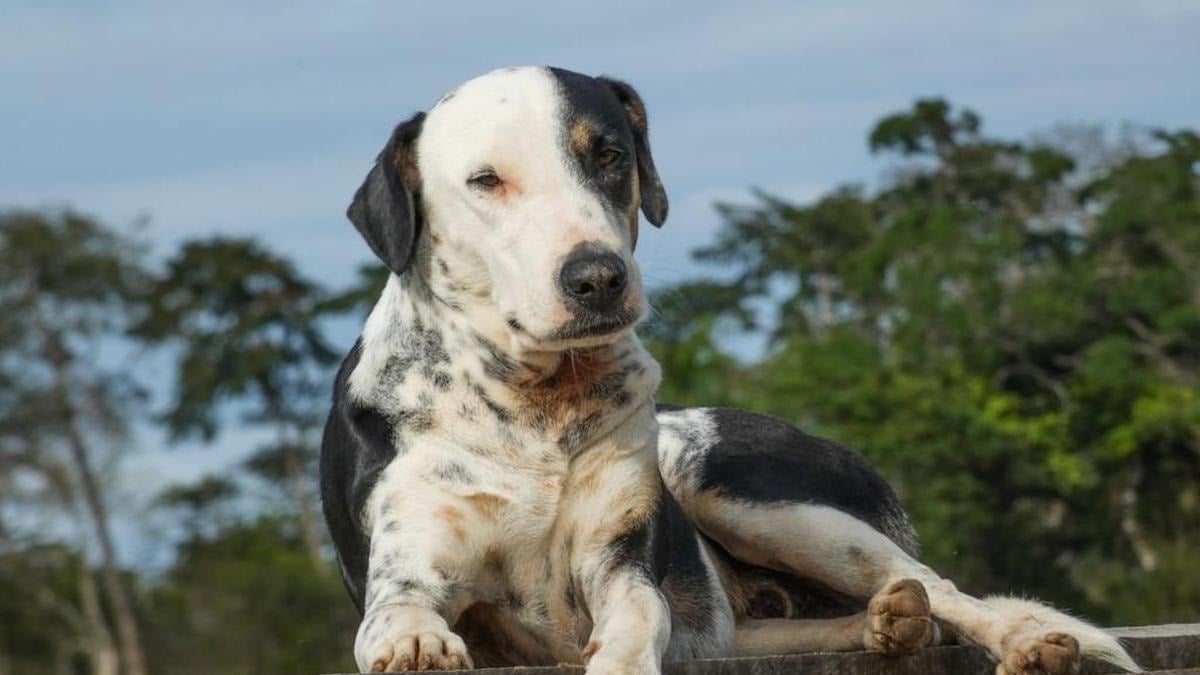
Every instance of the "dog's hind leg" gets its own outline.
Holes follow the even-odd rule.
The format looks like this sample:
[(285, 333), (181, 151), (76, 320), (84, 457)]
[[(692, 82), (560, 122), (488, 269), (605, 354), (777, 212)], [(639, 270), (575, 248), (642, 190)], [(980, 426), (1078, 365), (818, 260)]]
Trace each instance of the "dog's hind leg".
[(736, 628), (735, 653), (739, 656), (759, 656), (830, 651), (856, 651), (864, 648), (863, 631), (866, 624), (864, 612), (845, 617), (830, 619), (787, 619), (779, 618), (757, 619), (746, 619), (738, 623)]
[[(747, 563), (811, 579), (852, 597), (879, 597), (879, 589), (891, 590), (897, 586), (916, 585), (926, 590), (931, 615), (964, 638), (983, 647), (1001, 662), (997, 672), (1003, 675), (1066, 675), (1079, 670), (1081, 655), (1098, 658), (1130, 670), (1138, 669), (1114, 638), (1092, 626), (1037, 603), (1004, 599), (987, 602), (963, 593), (869, 525), (834, 508), (807, 504), (748, 505), (716, 495), (694, 495), (691, 504), (700, 528), (732, 556)], [(886, 631), (878, 631), (884, 640), (896, 639)], [(831, 649), (847, 643), (834, 640)], [(933, 643), (933, 637), (916, 645)], [(879, 649), (868, 640), (866, 646)], [(880, 626), (896, 624), (881, 621)]]
[(917, 560), (916, 538), (891, 489), (854, 451), (808, 435), (779, 420), (744, 412), (716, 409), (660, 410), (660, 469), (670, 490), (699, 529), (733, 557), (745, 563), (815, 581), (845, 595), (865, 600), (910, 579), (925, 589), (933, 617), (964, 638), (987, 649), (1000, 662), (1000, 675), (1066, 675), (1078, 671), (1081, 655), (1094, 657), (1134, 671), (1136, 666), (1113, 637), (1096, 628), (1042, 605), (1007, 602), (992, 604), (965, 594)]

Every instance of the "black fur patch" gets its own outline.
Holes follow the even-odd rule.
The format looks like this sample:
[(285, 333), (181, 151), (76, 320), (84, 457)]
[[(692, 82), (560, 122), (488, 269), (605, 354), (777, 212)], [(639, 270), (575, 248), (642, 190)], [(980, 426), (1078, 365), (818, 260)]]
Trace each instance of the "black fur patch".
[(564, 429), (557, 442), (558, 447), (565, 452), (573, 452), (579, 449), (583, 442), (587, 440), (605, 414), (601, 412), (596, 412), (571, 423)]
[[(550, 68), (565, 104), (561, 109), (564, 136), (561, 142), (567, 155), (574, 160), (573, 169), (584, 185), (600, 196), (603, 203), (615, 213), (626, 213), (633, 199), (633, 182), (636, 153), (635, 140), (626, 111), (612, 90), (594, 77), (555, 68)], [(572, 130), (584, 124), (590, 131), (585, 145), (571, 138)], [(619, 151), (619, 158), (606, 164), (601, 157), (606, 152)]]
[(730, 498), (755, 503), (809, 503), (830, 506), (862, 520), (914, 554), (916, 537), (891, 487), (860, 454), (845, 446), (807, 434), (782, 419), (741, 410), (714, 408), (709, 412), (716, 424), (717, 442), (703, 457), (699, 472), (701, 490), (717, 492)]
[(483, 361), (483, 367), (485, 375), (490, 378), (503, 383), (511, 383), (518, 372), (518, 366), (510, 357), (499, 349), (494, 343), (477, 334), (475, 338), (478, 345), (485, 353)]
[(481, 385), (475, 384), (472, 389), (476, 396), (493, 415), (503, 424), (511, 424), (513, 416), (512, 412), (498, 403), (488, 395), (486, 391)]
[(321, 493), (323, 510), (338, 555), (346, 587), (360, 612), (363, 607), (370, 541), (361, 519), (366, 502), (382, 471), (397, 455), (392, 425), (380, 411), (354, 403), (346, 396), (349, 375), (358, 364), (362, 350), (361, 339), (349, 353), (339, 370), (335, 384), (333, 405), (325, 428), (320, 459)]

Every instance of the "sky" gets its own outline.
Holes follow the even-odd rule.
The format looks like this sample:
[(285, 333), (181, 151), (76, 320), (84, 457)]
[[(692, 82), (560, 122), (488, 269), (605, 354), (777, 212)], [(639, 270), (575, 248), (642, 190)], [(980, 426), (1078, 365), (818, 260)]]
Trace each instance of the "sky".
[[(986, 133), (1021, 138), (1063, 122), (1200, 128), (1200, 0), (947, 2), (846, 2), (842, 1), (638, 3), (321, 1), (131, 0), (105, 3), (5, 0), (0, 12), (0, 207), (73, 207), (120, 228), (147, 219), (145, 234), (161, 256), (186, 238), (217, 234), (254, 236), (295, 259), (305, 273), (332, 287), (348, 283), (370, 253), (344, 217), (345, 208), (393, 126), (466, 79), (508, 65), (547, 64), (625, 79), (637, 88), (648, 105), (655, 158), (673, 207), (664, 230), (643, 232), (637, 256), (651, 287), (707, 272), (687, 255), (719, 229), (714, 201), (747, 201), (752, 187), (802, 202), (844, 182), (875, 183), (888, 164), (869, 155), (864, 138), (873, 122), (923, 96), (941, 96), (982, 113)], [(136, 515), (148, 496), (168, 483), (222, 470), (263, 439), (259, 433), (236, 429), (213, 446), (140, 453), (123, 467), (129, 496), (121, 512)], [(354, 333), (336, 336), (348, 349)]]

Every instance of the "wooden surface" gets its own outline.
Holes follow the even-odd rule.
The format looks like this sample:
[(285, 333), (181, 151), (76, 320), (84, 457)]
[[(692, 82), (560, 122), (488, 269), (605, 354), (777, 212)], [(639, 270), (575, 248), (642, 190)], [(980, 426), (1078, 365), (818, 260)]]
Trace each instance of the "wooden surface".
[[(814, 675), (990, 675), (995, 672), (995, 663), (981, 650), (971, 646), (945, 646), (925, 650), (913, 655), (891, 657), (869, 652), (825, 653), (753, 658), (716, 659), (666, 664), (665, 675), (780, 675), (798, 673)], [(1131, 654), (1148, 672), (1179, 675), (1200, 675), (1200, 624), (1170, 624), (1113, 629), (1113, 633), (1120, 637)], [(471, 672), (481, 675), (563, 675), (584, 673), (582, 666), (484, 669)], [(1120, 671), (1089, 662), (1083, 669), (1084, 675), (1098, 675)]]

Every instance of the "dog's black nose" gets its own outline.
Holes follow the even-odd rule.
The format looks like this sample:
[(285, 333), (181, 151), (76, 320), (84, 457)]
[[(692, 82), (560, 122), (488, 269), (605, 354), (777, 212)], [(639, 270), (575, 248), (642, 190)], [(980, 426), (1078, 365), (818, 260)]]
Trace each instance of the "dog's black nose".
[(623, 297), (627, 282), (627, 269), (621, 257), (609, 251), (598, 251), (594, 248), (589, 247), (578, 249), (570, 254), (560, 270), (559, 285), (565, 296), (578, 305), (595, 312), (603, 312), (614, 308)]

